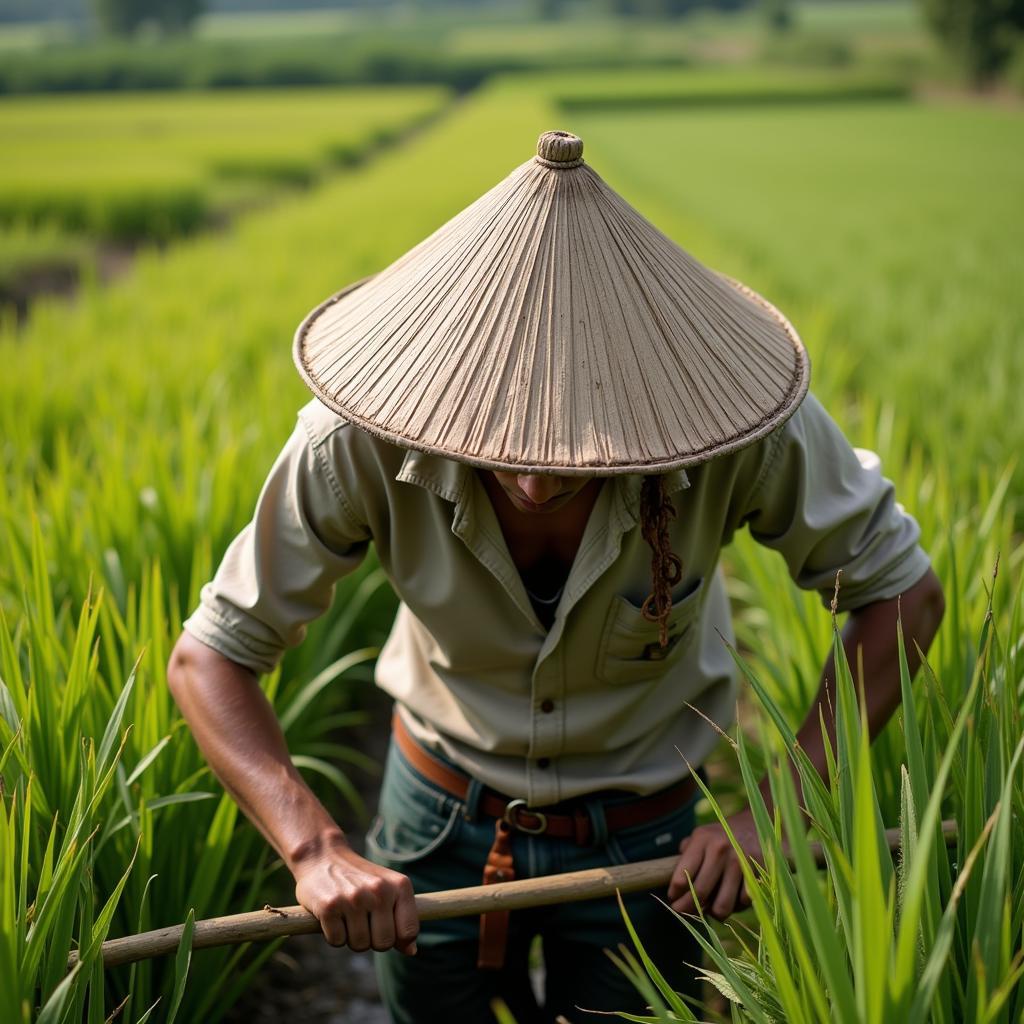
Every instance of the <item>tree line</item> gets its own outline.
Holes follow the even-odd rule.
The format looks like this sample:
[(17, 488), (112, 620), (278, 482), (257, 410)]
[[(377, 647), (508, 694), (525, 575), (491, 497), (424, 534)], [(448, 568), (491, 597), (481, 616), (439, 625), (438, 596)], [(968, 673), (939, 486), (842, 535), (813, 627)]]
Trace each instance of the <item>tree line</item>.
[[(1018, 46), (1024, 46), (1024, 0), (916, 0), (925, 22), (972, 83), (980, 84), (1000, 74)], [(93, 12), (104, 31), (128, 38), (144, 27), (154, 27), (168, 35), (187, 33), (200, 15), (219, 3), (209, 0), (90, 0)], [(793, 19), (789, 0), (592, 0), (586, 8), (620, 17), (680, 19), (698, 10), (736, 11), (758, 6), (774, 26), (783, 28)], [(580, 0), (528, 0), (536, 16), (548, 20), (579, 14)], [(450, 0), (413, 0), (420, 7), (453, 5)], [(365, 6), (365, 0), (351, 0), (338, 6)], [(480, 0), (461, 0), (465, 7), (480, 6)], [(241, 0), (231, 6), (237, 10), (247, 5)], [(261, 8), (283, 4), (261, 3)]]
[(93, 0), (93, 8), (100, 25), (109, 33), (121, 36), (131, 36), (144, 26), (154, 25), (167, 34), (180, 34), (189, 30), (200, 15), (205, 12), (207, 5), (205, 0)]

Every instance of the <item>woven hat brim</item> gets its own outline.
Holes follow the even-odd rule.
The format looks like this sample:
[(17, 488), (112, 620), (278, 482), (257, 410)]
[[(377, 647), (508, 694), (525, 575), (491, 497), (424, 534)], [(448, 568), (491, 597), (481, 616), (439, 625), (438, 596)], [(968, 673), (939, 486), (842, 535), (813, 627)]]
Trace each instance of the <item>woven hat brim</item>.
[(807, 394), (810, 378), (810, 361), (806, 350), (790, 321), (770, 302), (748, 286), (718, 271), (712, 271), (716, 276), (758, 307), (774, 321), (791, 343), (794, 361), (790, 385), (774, 407), (764, 412), (760, 419), (728, 438), (669, 457), (648, 460), (594, 461), (576, 464), (498, 459), (467, 450), (454, 448), (385, 428), (322, 387), (306, 356), (306, 338), (323, 313), (379, 275), (370, 275), (348, 285), (314, 308), (297, 327), (293, 344), (293, 359), (299, 374), (319, 401), (349, 422), (371, 434), (395, 445), (458, 461), (478, 468), (528, 474), (550, 474), (564, 476), (606, 476), (636, 474), (656, 474), (694, 466), (750, 445), (775, 430), (793, 414)]

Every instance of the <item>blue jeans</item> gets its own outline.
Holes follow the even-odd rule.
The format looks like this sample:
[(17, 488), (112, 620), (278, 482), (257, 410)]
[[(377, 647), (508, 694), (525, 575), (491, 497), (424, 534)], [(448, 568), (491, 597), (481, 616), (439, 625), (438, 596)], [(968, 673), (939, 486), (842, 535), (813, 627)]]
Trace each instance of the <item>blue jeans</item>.
[[(486, 1024), (496, 1019), (489, 1006), (496, 996), (506, 1001), (518, 1024), (553, 1022), (559, 1013), (576, 1022), (584, 1017), (576, 1008), (644, 1013), (646, 1003), (603, 951), (632, 945), (614, 897), (511, 912), (505, 967), (500, 970), (477, 969), (479, 917), (422, 923), (416, 957), (391, 952), (374, 954), (382, 998), (396, 1024)], [(473, 783), (464, 803), (420, 775), (391, 742), (380, 796), (380, 809), (367, 837), (367, 856), (373, 861), (409, 876), (417, 893), (479, 885), (494, 832), (494, 819), (478, 814), (479, 786)], [(591, 815), (596, 831), (594, 846), (581, 847), (569, 840), (515, 833), (512, 842), (516, 878), (534, 877), (669, 856), (694, 826), (696, 799), (655, 821), (604, 835), (602, 807), (631, 797), (625, 796), (591, 803)], [(626, 895), (624, 903), (642, 942), (674, 989), (689, 995), (700, 995), (693, 966), (700, 964), (701, 950), (684, 926), (654, 897), (663, 892)], [(545, 968), (545, 990), (541, 1010), (534, 998), (528, 977), (528, 957), (535, 935), (541, 938)]]

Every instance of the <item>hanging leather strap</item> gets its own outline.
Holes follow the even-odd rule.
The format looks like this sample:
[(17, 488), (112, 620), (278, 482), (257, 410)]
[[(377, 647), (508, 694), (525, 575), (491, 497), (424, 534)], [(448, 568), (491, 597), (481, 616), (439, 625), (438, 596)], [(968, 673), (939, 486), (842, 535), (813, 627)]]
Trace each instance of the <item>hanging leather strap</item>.
[[(478, 968), (499, 969), (504, 966), (509, 924), (509, 911), (488, 911), (481, 915), (479, 937)], [(489, 851), (483, 874), (483, 885), (514, 880), (515, 874), (511, 847), (512, 829), (503, 819), (495, 821), (495, 838)]]

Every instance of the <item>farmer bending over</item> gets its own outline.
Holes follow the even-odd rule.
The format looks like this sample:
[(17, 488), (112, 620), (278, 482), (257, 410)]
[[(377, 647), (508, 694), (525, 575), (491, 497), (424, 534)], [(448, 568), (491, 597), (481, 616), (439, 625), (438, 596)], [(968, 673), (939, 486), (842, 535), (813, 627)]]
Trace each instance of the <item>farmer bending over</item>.
[[(720, 919), (748, 903), (737, 858), (718, 823), (695, 828), (696, 788), (686, 764), (701, 765), (720, 737), (690, 704), (724, 729), (734, 718), (737, 680), (721, 634), (731, 638), (730, 612), (718, 564), (721, 549), (741, 527), (782, 555), (795, 582), (830, 599), (838, 569), (847, 650), (862, 652), (869, 728), (876, 734), (899, 703), (895, 598), (909, 638), (926, 650), (942, 617), (943, 597), (912, 518), (899, 507), (874, 455), (854, 451), (808, 388), (808, 357), (794, 329), (777, 309), (750, 289), (701, 265), (651, 225), (583, 163), (579, 138), (547, 131), (535, 156), (391, 266), (334, 296), (309, 314), (296, 335), (296, 363), (314, 394), (264, 484), (252, 521), (232, 543), (171, 656), (169, 684), (211, 767), (295, 876), (297, 900), (319, 918), (327, 942), (375, 951), (383, 999), (399, 1024), (492, 1020), (490, 1001), (501, 995), (521, 1022), (581, 1017), (573, 1007), (643, 1012), (643, 1001), (603, 954), (628, 939), (614, 898), (419, 925), (412, 894), (681, 854), (666, 897), (679, 912), (693, 910), (687, 877), (707, 911)], [(371, 543), (402, 604), (375, 673), (397, 710), (379, 805), (363, 859), (293, 767), (278, 723), (257, 681), (331, 604), (335, 581), (358, 567)], [(639, 932), (675, 988), (693, 994), (699, 951), (670, 912), (646, 892), (625, 900)], [(797, 738), (824, 775), (818, 702), (834, 734), (826, 674)], [(528, 949), (539, 934), (547, 970), (542, 1012), (534, 1005), (527, 973)], [(750, 812), (732, 815), (731, 830), (751, 857), (760, 853)]]

